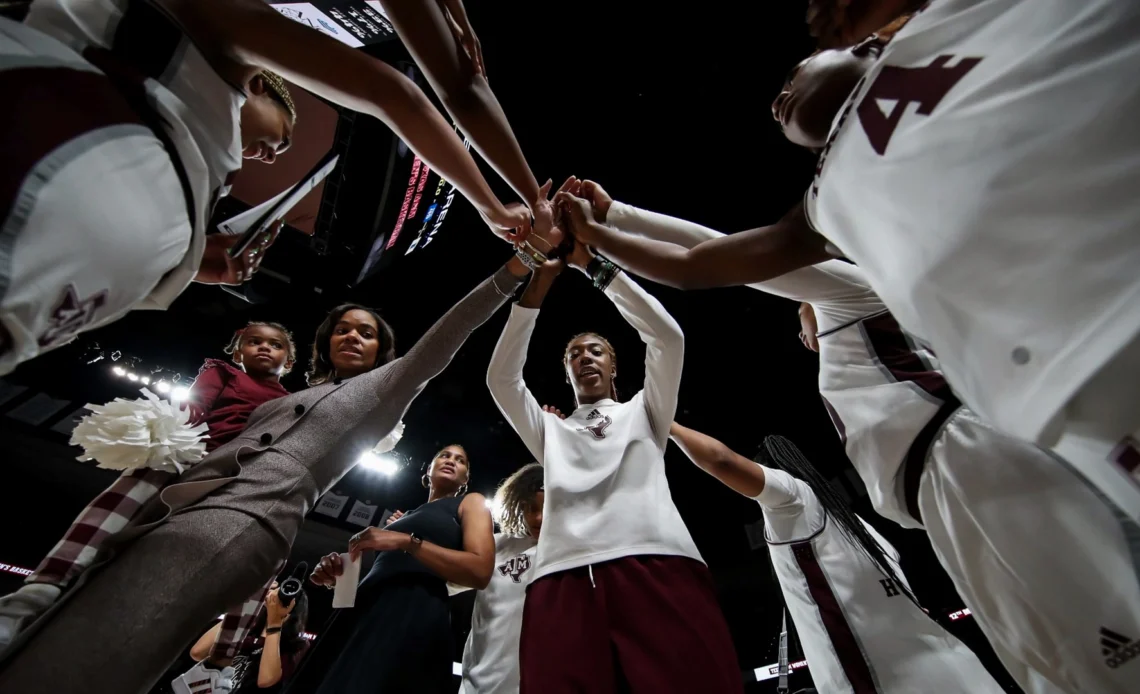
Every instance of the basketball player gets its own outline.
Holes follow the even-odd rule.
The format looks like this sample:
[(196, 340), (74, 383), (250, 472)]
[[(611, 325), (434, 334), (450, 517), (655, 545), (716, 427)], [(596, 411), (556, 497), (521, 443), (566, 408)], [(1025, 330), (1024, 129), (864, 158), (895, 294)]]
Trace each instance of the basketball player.
[(1140, 387), (1140, 212), (1134, 181), (1140, 180), (1140, 133), (1132, 115), (1140, 111), (1140, 84), (1133, 78), (1140, 66), (1140, 5), (1100, 0), (1078, 3), (1013, 0), (938, 0), (909, 22), (888, 44), (872, 38), (846, 51), (821, 51), (799, 65), (772, 109), (791, 140), (822, 151), (815, 180), (804, 200), (777, 223), (686, 249), (614, 233), (590, 218), (585, 203), (563, 193), (560, 204), (573, 206), (574, 234), (634, 272), (673, 286), (704, 287), (754, 283), (841, 255), (854, 260), (901, 325), (933, 346), (955, 391), (981, 417), (1003, 431), (1060, 452), (1133, 519), (1140, 519)]
[(561, 366), (575, 394), (577, 408), (564, 419), (540, 407), (521, 376), (542, 300), (561, 267), (557, 260), (540, 267), (512, 312), (488, 367), (488, 385), (498, 407), (545, 471), (544, 521), (532, 581), (525, 600), (520, 652), (521, 694), (615, 693), (627, 685), (632, 691), (716, 694), (744, 691), (731, 637), (718, 605), (711, 577), (672, 500), (664, 466), (664, 451), (677, 401), (685, 342), (680, 328), (656, 299), (606, 261), (595, 258), (583, 244), (576, 244), (566, 262), (588, 274), (646, 343), (644, 388), (626, 402), (618, 402), (614, 381), (617, 369), (616, 354), (608, 340), (594, 333), (582, 333), (570, 341)]
[(766, 538), (775, 570), (803, 647), (814, 684), (822, 691), (839, 694), (932, 692), (974, 694), (997, 693), (1003, 691), (973, 653), (928, 616), (916, 603), (898, 564), (897, 553), (877, 532), (855, 515), (791, 442), (779, 436), (767, 436), (755, 463), (740, 456), (716, 439), (673, 423), (671, 437), (694, 463), (738, 493), (757, 500), (763, 509)]
[[(959, 403), (944, 381), (936, 357), (904, 334), (856, 266), (833, 259), (751, 287), (801, 302), (802, 342), (820, 355), (820, 393), (850, 457), (865, 484), (876, 512), (909, 528), (925, 527), (942, 563), (1008, 669), (1027, 692), (1057, 691), (1051, 681), (1066, 691), (1117, 692), (1137, 676), (1124, 667), (1109, 668), (1097, 636), (1102, 627), (1118, 633), (1140, 632), (1140, 590), (1136, 585), (1127, 541), (1138, 530), (1060, 458), (990, 428)], [(721, 235), (708, 228), (613, 201), (598, 184), (586, 180), (580, 187), (598, 217), (614, 228), (689, 247)], [(1045, 599), (1049, 595), (1085, 596), (1078, 610), (1070, 600)], [(1032, 542), (1036, 537), (1049, 537), (1048, 543)]]
[(489, 585), (477, 593), (472, 616), (471, 629), (463, 653), (461, 694), (519, 694), (519, 650), (525, 594), (534, 574), (535, 553), (542, 526), (544, 503), (543, 470), (539, 463), (531, 463), (515, 472), (501, 484), (495, 496), (494, 509), (500, 532), (495, 535), (496, 556), (495, 567)]
[[(290, 145), (294, 114), (277, 107), (256, 79), (267, 66), (325, 99), (382, 119), (436, 170), (466, 194), (500, 234), (530, 217), (521, 206), (507, 207), (497, 199), (452, 128), (411, 81), (389, 66), (284, 17), (259, 0), (36, 0), (23, 25), (0, 19), (0, 78), (7, 105), (1, 116), (0, 214), (5, 262), (0, 263), (0, 374), (94, 326), (114, 320), (136, 306), (167, 307), (195, 275), (204, 254), (206, 225), (216, 200), (226, 192), (244, 157), (270, 162)], [(498, 137), (511, 142), (493, 151), (516, 149), (513, 137), (488, 126), (473, 130), (472, 140)], [(499, 161), (500, 169), (513, 171), (512, 181), (538, 198), (538, 188), (520, 180), (517, 162)], [(243, 275), (265, 248), (263, 244), (250, 248)], [(452, 33), (443, 25), (439, 39), (458, 51)], [(464, 101), (466, 115), (478, 110), (484, 101)], [(435, 59), (428, 73), (446, 69)], [(489, 118), (502, 127), (501, 110)], [(423, 26), (414, 45), (424, 46)]]

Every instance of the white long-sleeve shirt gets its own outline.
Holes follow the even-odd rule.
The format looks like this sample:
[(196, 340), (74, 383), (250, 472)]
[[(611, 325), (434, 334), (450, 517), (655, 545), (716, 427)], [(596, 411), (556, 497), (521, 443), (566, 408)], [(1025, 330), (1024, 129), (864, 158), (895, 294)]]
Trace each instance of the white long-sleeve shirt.
[[(766, 540), (785, 601), (801, 641), (813, 680), (820, 691), (844, 694), (875, 691), (887, 694), (925, 692), (944, 694), (998, 694), (1003, 691), (974, 654), (962, 643), (925, 614), (894, 585), (861, 550), (851, 543), (826, 512), (809, 485), (785, 472), (765, 467), (765, 488), (756, 498), (764, 512)], [(862, 523), (891, 560), (897, 576), (905, 582), (894, 548), (868, 524)]]
[(545, 412), (527, 388), (522, 375), (530, 339), (539, 311), (515, 305), (492, 357), (487, 382), (498, 407), (545, 470), (545, 504), (543, 529), (537, 549), (535, 578), (568, 569), (635, 555), (676, 555), (702, 560), (671, 498), (664, 465), (664, 453), (675, 412), (684, 357), (684, 333), (659, 302), (621, 272), (604, 292), (646, 343), (645, 388), (626, 403), (606, 399), (579, 407), (564, 420)]
[[(866, 280), (861, 269), (844, 261), (830, 260), (751, 286), (764, 292), (811, 304), (817, 316), (820, 356), (819, 389), (825, 405), (852, 461), (867, 489), (876, 512), (907, 527), (922, 527), (908, 512), (900, 469), (914, 440), (951, 395), (934, 354), (904, 333)], [(619, 230), (687, 247), (724, 235), (695, 223), (613, 202), (606, 223)]]

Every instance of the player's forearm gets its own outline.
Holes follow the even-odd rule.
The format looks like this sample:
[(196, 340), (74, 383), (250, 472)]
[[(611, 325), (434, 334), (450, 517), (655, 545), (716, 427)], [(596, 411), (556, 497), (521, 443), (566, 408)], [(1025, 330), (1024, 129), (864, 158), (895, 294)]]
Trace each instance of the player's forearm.
[(765, 477), (764, 468), (744, 458), (713, 437), (682, 426), (674, 422), (670, 430), (671, 437), (694, 464), (740, 494), (752, 498), (763, 492), (765, 485)]
[(525, 308), (538, 309), (541, 305), (553, 284), (557, 276), (549, 273), (537, 272), (532, 274), (529, 282), (526, 288), (520, 297), (518, 305)]

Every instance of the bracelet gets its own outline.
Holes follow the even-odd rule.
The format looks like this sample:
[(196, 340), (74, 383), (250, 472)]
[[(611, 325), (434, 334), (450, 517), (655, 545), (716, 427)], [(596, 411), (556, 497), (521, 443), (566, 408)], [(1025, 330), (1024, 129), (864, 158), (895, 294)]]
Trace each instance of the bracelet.
[(280, 633), (283, 627), (269, 627), (265, 629), (266, 635), (271, 635)]
[(594, 286), (599, 289), (604, 291), (610, 284), (619, 271), (619, 267), (601, 255), (596, 255), (587, 266), (586, 271), (593, 281)]
[(548, 261), (548, 257), (543, 253), (532, 246), (528, 241), (522, 242), (517, 250), (516, 255), (523, 264), (533, 271)]

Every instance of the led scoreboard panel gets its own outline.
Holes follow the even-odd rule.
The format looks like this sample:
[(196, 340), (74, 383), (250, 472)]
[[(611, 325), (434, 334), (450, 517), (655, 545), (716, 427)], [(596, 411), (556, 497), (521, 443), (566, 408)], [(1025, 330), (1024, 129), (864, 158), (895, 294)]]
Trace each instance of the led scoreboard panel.
[(268, 2), (271, 6), (283, 15), (332, 37), (351, 47), (358, 48), (383, 42), (395, 38), (396, 33), (381, 4), (374, 0), (313, 0), (313, 2)]

